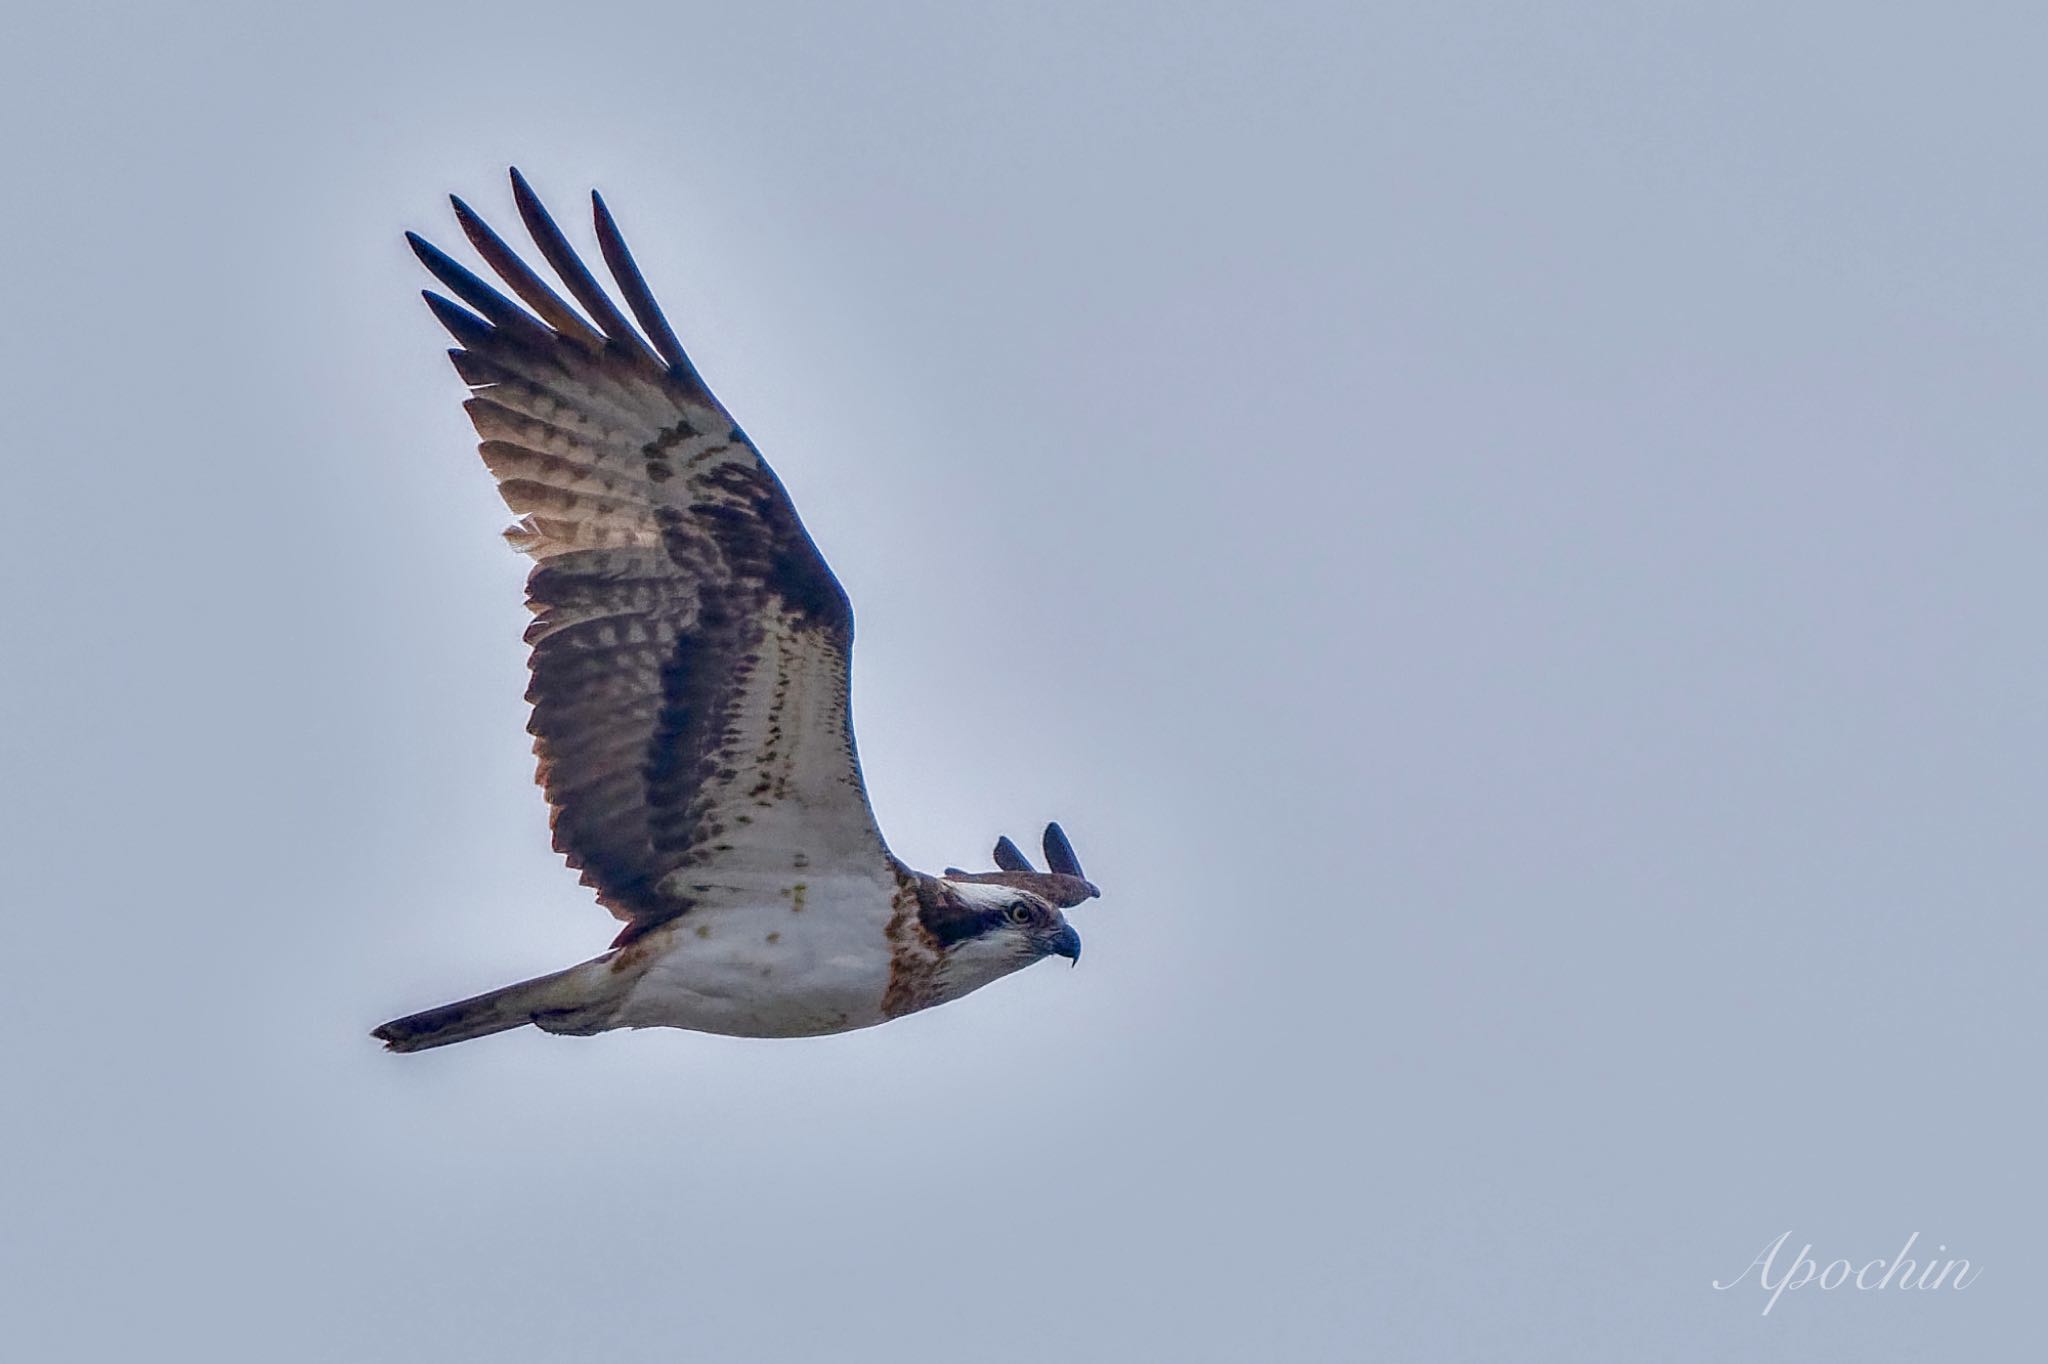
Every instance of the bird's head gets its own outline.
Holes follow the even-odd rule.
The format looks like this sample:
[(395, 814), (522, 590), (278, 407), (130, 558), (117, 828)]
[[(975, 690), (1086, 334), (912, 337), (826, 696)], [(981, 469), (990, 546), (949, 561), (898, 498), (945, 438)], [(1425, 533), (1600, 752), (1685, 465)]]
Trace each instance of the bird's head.
[(953, 992), (964, 993), (1051, 955), (1061, 956), (1078, 963), (1081, 947), (1080, 937), (1057, 906), (1030, 892), (1001, 886), (953, 882), (948, 888), (957, 903), (940, 973)]
[(1078, 965), (1081, 941), (1062, 911), (1100, 893), (1084, 876), (1063, 832), (1049, 824), (1044, 841), (1051, 873), (1038, 872), (1007, 837), (1000, 840), (994, 852), (999, 871), (974, 874), (949, 867), (943, 880), (945, 908), (925, 918), (946, 953), (941, 972), (951, 994), (964, 993), (1051, 955), (1059, 955)]

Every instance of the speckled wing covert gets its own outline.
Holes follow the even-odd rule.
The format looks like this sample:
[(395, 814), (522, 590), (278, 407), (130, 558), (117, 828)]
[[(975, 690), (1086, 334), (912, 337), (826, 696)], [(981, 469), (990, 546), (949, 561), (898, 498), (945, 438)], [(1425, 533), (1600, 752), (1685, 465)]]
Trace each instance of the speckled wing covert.
[(859, 769), (850, 716), (851, 607), (773, 472), (703, 383), (657, 306), (601, 198), (592, 194), (598, 245), (638, 330), (587, 269), (518, 171), (511, 171), (517, 208), (536, 245), (583, 312), (560, 297), (458, 198), (453, 205), (466, 236), (523, 307), (422, 239), (407, 235), (418, 257), (461, 304), (427, 291), (426, 302), (459, 344), (449, 355), (473, 394), (465, 404), (506, 504), (521, 518), (506, 536), (535, 562), (528, 579), (531, 729), (556, 847), (626, 927), (622, 941), (689, 909), (692, 887), (783, 883), (793, 865), (893, 880), (895, 865), (874, 822)]

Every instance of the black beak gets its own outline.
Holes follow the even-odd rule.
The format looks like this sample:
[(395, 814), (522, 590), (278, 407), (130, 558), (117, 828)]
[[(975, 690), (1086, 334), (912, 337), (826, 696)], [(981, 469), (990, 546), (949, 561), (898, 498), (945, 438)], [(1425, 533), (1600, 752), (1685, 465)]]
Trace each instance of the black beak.
[(1069, 924), (1063, 924), (1053, 941), (1052, 952), (1067, 958), (1077, 966), (1081, 953), (1081, 940), (1075, 929)]

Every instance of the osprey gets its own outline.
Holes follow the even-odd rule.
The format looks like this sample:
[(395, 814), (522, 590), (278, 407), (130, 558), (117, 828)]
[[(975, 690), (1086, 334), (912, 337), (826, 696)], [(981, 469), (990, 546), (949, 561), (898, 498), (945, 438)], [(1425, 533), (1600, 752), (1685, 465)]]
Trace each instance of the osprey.
[(407, 238), (422, 263), (460, 303), (428, 290), (425, 302), (459, 345), (451, 351), (485, 462), (518, 522), (505, 535), (534, 562), (527, 580), (530, 726), (556, 848), (624, 926), (608, 951), (574, 967), (384, 1024), (373, 1032), (394, 1051), (419, 1051), (528, 1024), (566, 1035), (657, 1025), (739, 1036), (796, 1037), (861, 1028), (955, 998), (1052, 954), (1078, 961), (1081, 942), (1062, 912), (1097, 894), (1057, 824), (1045, 829), (1042, 873), (1005, 837), (996, 844), (994, 872), (918, 874), (891, 855), (875, 823), (858, 763), (850, 712), (851, 607), (775, 474), (705, 385), (664, 318), (601, 197), (591, 195), (599, 249), (638, 329), (592, 275), (516, 168), (510, 173), (517, 209), (539, 252), (583, 311), (574, 309), (458, 198), (452, 204), (465, 235), (519, 303), (413, 233)]

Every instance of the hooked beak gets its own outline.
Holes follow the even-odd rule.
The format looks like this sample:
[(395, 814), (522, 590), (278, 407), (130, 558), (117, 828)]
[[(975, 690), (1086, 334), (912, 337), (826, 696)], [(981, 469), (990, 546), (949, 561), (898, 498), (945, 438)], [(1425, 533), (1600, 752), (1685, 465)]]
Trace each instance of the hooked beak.
[(1077, 966), (1081, 951), (1081, 940), (1075, 929), (1069, 924), (1063, 924), (1053, 941), (1052, 951), (1068, 959)]

